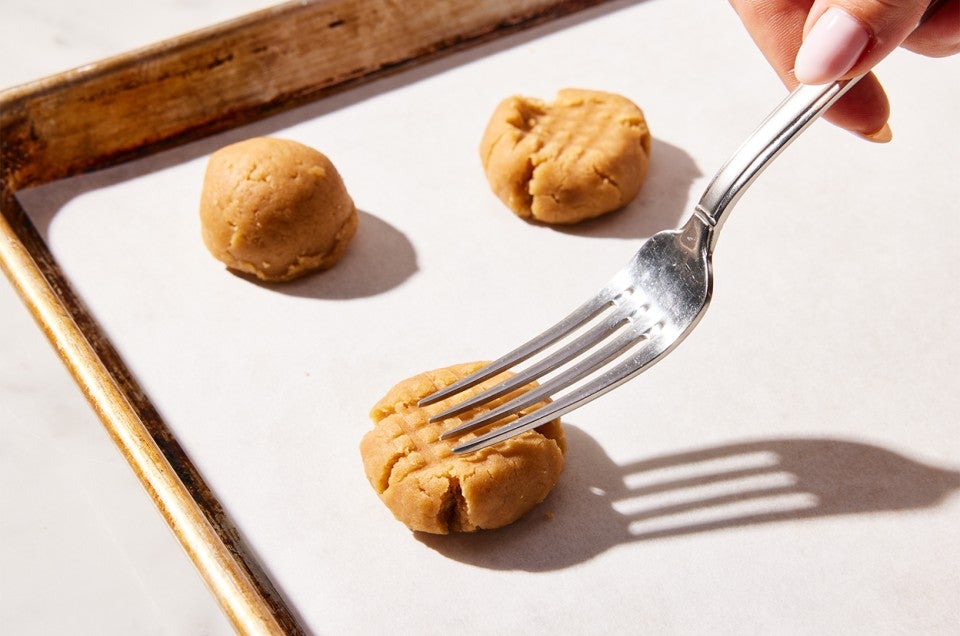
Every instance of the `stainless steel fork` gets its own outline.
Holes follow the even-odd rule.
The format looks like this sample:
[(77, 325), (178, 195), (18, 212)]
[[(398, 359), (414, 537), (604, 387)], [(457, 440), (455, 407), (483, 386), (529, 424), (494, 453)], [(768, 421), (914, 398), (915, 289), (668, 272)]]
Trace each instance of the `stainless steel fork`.
[[(508, 379), (431, 417), (433, 422), (464, 413), (558, 370), (539, 386), (442, 434), (441, 439), (456, 437), (495, 422), (556, 396), (554, 400), (508, 423), (453, 448), (458, 454), (484, 448), (536, 427), (581, 406), (642, 373), (675, 348), (697, 325), (710, 302), (712, 290), (712, 254), (722, 223), (740, 197), (767, 165), (857, 81), (860, 77), (825, 85), (800, 85), (773, 111), (715, 175), (686, 223), (678, 229), (660, 232), (646, 240), (630, 261), (600, 291), (557, 324), (473, 374), (422, 399), (421, 407), (441, 401), (545, 352), (544, 356)], [(555, 352), (546, 350), (556, 344)]]

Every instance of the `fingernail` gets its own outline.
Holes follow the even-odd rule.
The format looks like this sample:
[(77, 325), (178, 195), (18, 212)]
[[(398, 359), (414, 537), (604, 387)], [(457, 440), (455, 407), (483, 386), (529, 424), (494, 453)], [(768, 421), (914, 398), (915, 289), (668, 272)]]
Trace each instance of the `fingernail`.
[(871, 36), (862, 23), (843, 10), (833, 6), (821, 15), (805, 38), (797, 54), (794, 71), (797, 80), (806, 84), (824, 84), (838, 79), (853, 67), (868, 46)]
[(857, 135), (866, 140), (876, 143), (887, 143), (891, 141), (893, 137), (891, 128), (889, 123), (885, 123), (884, 126), (877, 131), (872, 133), (856, 133)]

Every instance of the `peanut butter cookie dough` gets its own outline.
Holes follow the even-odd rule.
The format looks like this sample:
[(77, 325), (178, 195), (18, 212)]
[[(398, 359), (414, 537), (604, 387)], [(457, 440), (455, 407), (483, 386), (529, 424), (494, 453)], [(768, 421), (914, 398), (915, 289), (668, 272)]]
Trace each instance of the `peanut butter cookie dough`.
[(519, 216), (551, 224), (572, 224), (604, 214), (625, 206), (638, 194), (647, 172), (651, 142), (651, 137), (642, 111), (633, 102), (618, 94), (578, 89), (559, 90), (554, 102), (549, 103), (533, 98), (514, 96), (501, 102), (493, 114), (481, 141), (480, 150), (483, 166), (494, 193)]
[(288, 281), (312, 271), (331, 267), (339, 261), (357, 228), (358, 214), (337, 170), (326, 156), (314, 149), (294, 141), (274, 138), (253, 138), (221, 148), (209, 158), (201, 195), (200, 214), (203, 240), (211, 254), (230, 268), (254, 275), (265, 281)]
[[(396, 384), (373, 408), (370, 414), (376, 426), (362, 438), (360, 449), (367, 478), (394, 516), (413, 530), (439, 534), (497, 528), (512, 523), (544, 499), (557, 481), (562, 470), (566, 445), (560, 421), (556, 420), (489, 448), (464, 455), (454, 455), (451, 450), (458, 441), (438, 440), (438, 435), (481, 411), (475, 410), (441, 422), (428, 423), (429, 417), (503, 379), (499, 376), (448, 400), (422, 408), (416, 405), (420, 399), (480, 368), (483, 362), (457, 365), (420, 374)], [(524, 392), (528, 387), (500, 399), (497, 404)], [(470, 433), (459, 439), (466, 440), (475, 437), (478, 433)]]

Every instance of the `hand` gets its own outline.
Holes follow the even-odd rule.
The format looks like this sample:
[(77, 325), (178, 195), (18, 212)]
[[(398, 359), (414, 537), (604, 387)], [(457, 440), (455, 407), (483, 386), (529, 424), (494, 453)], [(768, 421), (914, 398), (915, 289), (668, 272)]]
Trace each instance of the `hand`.
[[(820, 84), (864, 74), (899, 45), (925, 56), (942, 57), (960, 52), (960, 0), (940, 2), (925, 16), (930, 0), (729, 0), (761, 51), (788, 88), (792, 89), (799, 83)], [(889, 105), (885, 92), (874, 74), (870, 72), (825, 114), (825, 118), (870, 140), (884, 142), (892, 138), (888, 123)]]

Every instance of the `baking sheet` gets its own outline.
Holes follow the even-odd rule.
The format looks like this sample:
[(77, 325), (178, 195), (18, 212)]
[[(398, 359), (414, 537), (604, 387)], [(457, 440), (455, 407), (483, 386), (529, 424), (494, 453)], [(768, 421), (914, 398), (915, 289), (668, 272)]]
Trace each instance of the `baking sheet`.
[[(18, 194), (70, 279), (305, 624), (317, 631), (496, 632), (513, 627), (591, 632), (762, 628), (855, 629), (948, 631), (960, 622), (958, 559), (958, 335), (953, 256), (958, 245), (957, 129), (946, 124), (958, 101), (957, 89), (937, 81), (958, 67), (958, 59), (929, 62), (898, 53), (879, 69), (894, 99), (894, 144), (875, 147), (821, 122), (806, 134), (753, 186), (727, 224), (716, 255), (716, 300), (703, 322), (683, 346), (648, 374), (567, 417), (571, 445), (566, 473), (552, 496), (526, 518), (502, 531), (459, 537), (414, 536), (390, 517), (365, 480), (357, 451), (369, 408), (395, 381), (429, 368), (496, 355), (550, 323), (601, 285), (649, 235), (683, 220), (716, 168), (784, 94), (726, 5), (650, 2), (617, 3), (415, 69), (258, 124), (142, 161)], [(489, 192), (476, 156), (479, 136), (496, 102), (513, 92), (548, 97), (566, 85), (623, 92), (644, 107), (655, 139), (649, 179), (638, 200), (618, 215), (562, 231), (516, 220)], [(196, 208), (207, 155), (227, 143), (262, 133), (293, 138), (322, 150), (335, 162), (361, 211), (360, 230), (343, 262), (329, 272), (286, 286), (260, 285), (226, 272), (201, 246)]]

